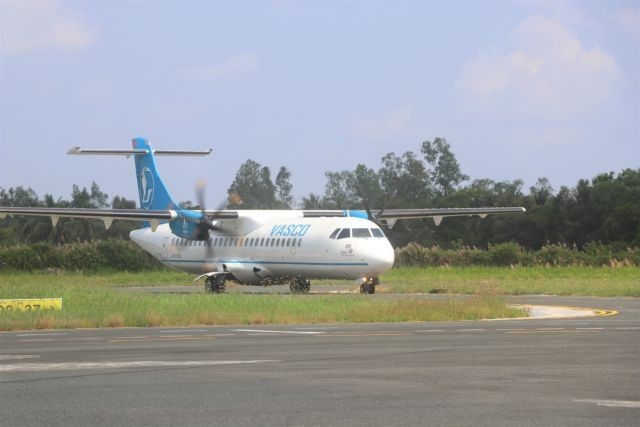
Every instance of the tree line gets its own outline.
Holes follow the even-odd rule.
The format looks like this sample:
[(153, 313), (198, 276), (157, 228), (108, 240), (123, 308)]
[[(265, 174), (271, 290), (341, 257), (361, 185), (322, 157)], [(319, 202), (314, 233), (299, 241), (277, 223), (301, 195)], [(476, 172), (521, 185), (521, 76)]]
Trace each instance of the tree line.
[[(537, 250), (548, 244), (563, 244), (583, 248), (589, 241), (621, 246), (640, 247), (640, 169), (625, 169), (617, 173), (606, 172), (589, 179), (580, 179), (575, 187), (563, 186), (555, 190), (547, 178), (539, 178), (534, 185), (525, 190), (523, 180), (499, 181), (484, 178), (472, 179), (463, 173), (449, 143), (443, 138), (422, 142), (419, 152), (408, 151), (400, 155), (391, 152), (382, 157), (380, 166), (375, 169), (359, 163), (353, 170), (327, 171), (324, 194), (310, 194), (302, 198), (299, 207), (305, 209), (364, 209), (368, 205), (373, 213), (382, 208), (473, 207), (522, 206), (528, 210), (525, 214), (489, 216), (485, 219), (459, 217), (446, 219), (437, 227), (431, 219), (398, 221), (393, 229), (385, 231), (395, 247), (401, 247), (413, 242), (425, 247), (436, 246), (453, 249), (468, 246), (484, 248), (491, 244), (514, 242), (527, 249)], [(229, 189), (230, 194), (241, 195), (241, 203), (230, 203), (229, 208), (264, 209), (293, 207), (289, 179), (291, 175), (285, 167), (281, 167), (274, 185), (270, 179), (269, 168), (249, 159), (239, 169)]]
[[(413, 242), (424, 247), (436, 246), (453, 249), (467, 247), (486, 248), (491, 245), (514, 241), (525, 249), (538, 250), (549, 244), (567, 245), (581, 249), (592, 242), (622, 247), (640, 247), (640, 168), (601, 173), (590, 179), (580, 179), (574, 187), (562, 186), (556, 191), (547, 178), (541, 178), (526, 190), (522, 180), (498, 181), (484, 178), (472, 179), (463, 173), (449, 143), (443, 138), (422, 142), (418, 152), (408, 151), (400, 155), (391, 152), (382, 157), (377, 169), (359, 163), (353, 170), (327, 171), (324, 194), (309, 193), (297, 203), (293, 196), (290, 171), (282, 165), (273, 181), (270, 169), (253, 160), (242, 163), (228, 189), (229, 197), (227, 209), (364, 209), (368, 205), (374, 213), (383, 207), (396, 208), (524, 206), (527, 210), (526, 214), (497, 215), (484, 218), (447, 218), (437, 227), (431, 219), (398, 221), (393, 229), (384, 229), (394, 246), (401, 247)], [(117, 221), (106, 231), (100, 222), (89, 220), (61, 219), (54, 228), (48, 218), (30, 217), (17, 217), (0, 220), (0, 244), (8, 245), (17, 243), (47, 241), (59, 244), (116, 237), (126, 238), (134, 224)], [(73, 186), (70, 200), (55, 199), (49, 194), (40, 199), (32, 189), (19, 187), (0, 190), (0, 206), (26, 206), (93, 208), (135, 208), (136, 202), (117, 196), (110, 201), (94, 181), (89, 189)], [(193, 203), (186, 201), (184, 207), (197, 208)]]

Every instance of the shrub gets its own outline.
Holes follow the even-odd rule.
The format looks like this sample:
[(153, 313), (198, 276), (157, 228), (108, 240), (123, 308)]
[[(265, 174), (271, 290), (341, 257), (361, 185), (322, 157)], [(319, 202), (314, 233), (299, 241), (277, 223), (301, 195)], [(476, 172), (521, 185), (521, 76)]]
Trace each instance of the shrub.
[(115, 239), (86, 243), (77, 243), (61, 246), (57, 246), (47, 243), (38, 243), (30, 246), (24, 245), (5, 247), (0, 247), (0, 270), (7, 270), (30, 271), (42, 269), (58, 269), (92, 271), (114, 270), (129, 271), (157, 270), (164, 268), (162, 264), (132, 242)]
[(473, 247), (464, 247), (457, 249), (444, 249), (436, 247), (425, 248), (415, 243), (411, 243), (405, 247), (396, 249), (396, 266), (416, 266), (423, 267), (480, 265), (495, 266), (521, 265), (526, 266), (568, 266), (577, 265), (600, 266), (640, 266), (640, 248), (633, 248), (618, 246), (603, 245), (599, 243), (593, 243), (586, 245), (584, 250), (580, 250), (576, 247), (563, 244), (548, 244), (535, 251), (529, 251), (525, 250), (515, 243), (502, 243), (489, 246), (488, 250), (483, 250)]

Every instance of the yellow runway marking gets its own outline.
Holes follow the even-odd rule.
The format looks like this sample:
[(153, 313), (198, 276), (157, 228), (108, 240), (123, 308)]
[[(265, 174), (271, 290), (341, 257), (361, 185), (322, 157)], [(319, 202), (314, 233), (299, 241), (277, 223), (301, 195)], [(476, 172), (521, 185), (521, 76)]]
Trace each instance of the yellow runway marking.
[(596, 310), (596, 315), (602, 317), (606, 316), (610, 316), (615, 315), (619, 313), (617, 310), (607, 309), (600, 309)]

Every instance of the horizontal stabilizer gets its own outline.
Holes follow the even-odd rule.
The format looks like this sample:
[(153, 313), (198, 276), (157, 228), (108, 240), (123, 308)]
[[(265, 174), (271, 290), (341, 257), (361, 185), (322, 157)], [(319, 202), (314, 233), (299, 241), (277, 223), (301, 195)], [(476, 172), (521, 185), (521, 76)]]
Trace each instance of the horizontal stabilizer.
[[(76, 155), (122, 155), (126, 156), (137, 155), (144, 155), (149, 154), (149, 149), (90, 149), (78, 147), (73, 147), (68, 150), (67, 154)], [(161, 156), (202, 156), (211, 154), (212, 149), (206, 150), (152, 150), (154, 155)]]

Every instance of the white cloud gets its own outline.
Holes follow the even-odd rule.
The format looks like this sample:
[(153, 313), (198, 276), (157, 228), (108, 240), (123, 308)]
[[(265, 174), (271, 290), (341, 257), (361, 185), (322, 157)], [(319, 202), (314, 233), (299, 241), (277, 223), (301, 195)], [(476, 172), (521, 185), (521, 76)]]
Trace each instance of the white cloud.
[(257, 68), (257, 56), (251, 52), (246, 52), (234, 55), (225, 58), (222, 62), (212, 64), (183, 67), (176, 71), (175, 77), (186, 80), (217, 81), (223, 80), (251, 73)]
[(41, 50), (50, 50), (73, 51), (81, 50), (92, 44), (95, 39), (95, 33), (87, 23), (84, 15), (78, 11), (63, 5), (58, 0), (2, 0), (0, 4), (0, 52), (8, 54), (26, 53)]
[(509, 36), (510, 50), (506, 53), (495, 51), (481, 53), (465, 64), (457, 88), (462, 94), (468, 108), (488, 114), (498, 114), (502, 116), (543, 120), (559, 120), (578, 117), (595, 109), (612, 94), (618, 75), (618, 69), (614, 58), (599, 47), (585, 48), (577, 37), (557, 19), (541, 16), (534, 16), (528, 18), (515, 27)]
[(617, 9), (617, 10), (614, 16), (614, 21), (620, 26), (622, 30), (632, 38), (636, 43), (640, 44), (640, 8), (629, 6)]
[(374, 117), (359, 117), (350, 119), (347, 125), (347, 131), (351, 134), (358, 136), (369, 138), (379, 137), (406, 131), (411, 124), (414, 115), (414, 111), (412, 107), (408, 105), (404, 105), (394, 109), (389, 110)]

